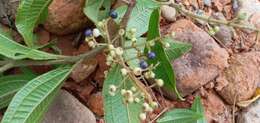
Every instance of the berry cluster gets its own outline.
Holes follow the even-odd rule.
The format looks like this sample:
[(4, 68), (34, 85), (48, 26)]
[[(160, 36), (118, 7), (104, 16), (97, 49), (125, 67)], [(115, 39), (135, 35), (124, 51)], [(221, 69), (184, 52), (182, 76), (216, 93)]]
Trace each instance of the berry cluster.
[[(131, 40), (131, 47), (117, 46), (113, 45), (113, 40), (111, 41), (108, 37), (107, 30), (106, 26), (109, 19), (114, 19), (118, 18), (118, 14), (114, 11), (109, 12), (110, 18), (106, 19), (97, 23), (97, 28), (93, 29), (87, 29), (85, 32), (85, 39), (88, 44), (91, 48), (94, 48), (102, 43), (98, 43), (95, 38), (101, 36), (108, 40), (105, 45), (107, 46), (106, 54), (107, 52), (106, 60), (106, 64), (109, 66), (113, 64), (117, 64), (121, 65), (121, 74), (125, 79), (118, 85), (113, 85), (113, 84), (109, 86), (109, 93), (112, 97), (118, 94), (121, 94), (123, 98), (125, 103), (142, 103), (143, 107), (143, 110), (139, 117), (141, 120), (145, 120), (147, 113), (151, 112), (158, 107), (158, 103), (154, 102), (152, 98), (148, 92), (147, 93), (146, 86), (141, 82), (148, 80), (154, 80), (155, 83), (149, 86), (149, 88), (156, 87), (154, 86), (161, 87), (164, 85), (164, 81), (162, 79), (156, 78), (156, 74), (153, 71), (158, 64), (154, 65), (155, 64), (149, 64), (148, 60), (156, 60), (157, 56), (156, 52), (152, 51), (152, 47), (156, 44), (157, 39), (145, 42), (144, 46), (148, 47), (148, 51), (149, 52), (145, 53), (138, 48), (137, 44), (138, 40), (136, 37), (136, 33), (137, 29), (133, 28), (128, 31), (126, 31), (123, 29), (118, 30), (118, 36), (122, 41), (122, 39), (127, 40)], [(125, 59), (124, 54), (129, 49), (134, 49), (137, 51), (135, 59), (139, 60), (139, 66), (135, 67), (127, 65), (128, 61)], [(121, 87), (127, 79), (133, 80), (132, 87), (128, 88)], [(169, 43), (159, 41), (165, 48), (170, 47)]]

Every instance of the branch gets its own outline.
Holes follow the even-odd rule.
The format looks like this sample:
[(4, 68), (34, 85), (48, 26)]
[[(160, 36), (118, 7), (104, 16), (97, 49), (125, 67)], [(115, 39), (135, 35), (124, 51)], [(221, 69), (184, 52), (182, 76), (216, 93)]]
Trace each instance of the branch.
[(14, 61), (16, 60), (6, 61), (7, 64), (3, 65), (5, 66), (0, 67), (0, 73), (4, 72), (5, 71), (14, 67), (29, 66), (33, 66), (50, 65), (59, 64), (74, 63), (79, 61), (83, 59), (93, 58), (95, 56), (100, 52), (108, 46), (104, 45), (102, 46), (100, 46), (90, 51), (80, 55), (76, 56), (70, 56), (63, 58), (55, 60), (42, 61), (26, 60), (22, 60)]
[(185, 15), (195, 19), (199, 19), (204, 21), (209, 22), (220, 24), (221, 24), (234, 27), (239, 28), (247, 29), (252, 30), (258, 32), (260, 32), (260, 29), (258, 29), (254, 27), (250, 26), (237, 23), (233, 23), (232, 21), (228, 21), (215, 19), (207, 16), (203, 16), (199, 15), (187, 10), (184, 8), (179, 4), (178, 4), (171, 2), (160, 2), (161, 4), (165, 4), (175, 8), (175, 9), (181, 13), (183, 13)]
[(126, 12), (122, 19), (122, 21), (120, 23), (120, 29), (124, 29), (125, 30), (127, 26), (128, 21), (132, 12), (132, 11), (136, 4), (136, 0), (128, 0), (130, 1), (126, 2), (128, 5), (127, 11)]

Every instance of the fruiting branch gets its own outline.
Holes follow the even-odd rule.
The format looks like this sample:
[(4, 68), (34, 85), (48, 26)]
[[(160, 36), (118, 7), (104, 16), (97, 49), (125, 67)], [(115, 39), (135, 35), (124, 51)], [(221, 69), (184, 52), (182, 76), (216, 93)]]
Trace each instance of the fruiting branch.
[(199, 15), (185, 9), (182, 5), (175, 3), (171, 2), (171, 0), (166, 1), (168, 2), (160, 2), (160, 4), (168, 5), (175, 8), (177, 11), (185, 15), (186, 16), (188, 16), (195, 19), (199, 19), (202, 20), (206, 22), (212, 23), (221, 24), (234, 27), (239, 28), (247, 29), (252, 30), (256, 32), (260, 32), (260, 29), (258, 29), (254, 27), (246, 25), (241, 24), (239, 23), (235, 23), (232, 21), (228, 21), (215, 19), (211, 17), (207, 16)]

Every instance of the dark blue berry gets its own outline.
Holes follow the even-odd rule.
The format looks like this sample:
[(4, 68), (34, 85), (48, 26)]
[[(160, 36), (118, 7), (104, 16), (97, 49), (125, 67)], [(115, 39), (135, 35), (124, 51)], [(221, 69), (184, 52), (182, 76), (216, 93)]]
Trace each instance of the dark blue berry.
[(148, 63), (146, 61), (142, 60), (141, 60), (139, 64), (140, 66), (140, 68), (145, 69), (148, 67)]
[(110, 17), (114, 19), (116, 19), (118, 17), (118, 13), (117, 12), (113, 10), (113, 11), (110, 12)]
[(155, 52), (149, 52), (147, 55), (148, 58), (150, 59), (154, 59), (156, 56)]
[(93, 33), (91, 29), (87, 29), (84, 34), (85, 34), (86, 37), (89, 37), (93, 35)]

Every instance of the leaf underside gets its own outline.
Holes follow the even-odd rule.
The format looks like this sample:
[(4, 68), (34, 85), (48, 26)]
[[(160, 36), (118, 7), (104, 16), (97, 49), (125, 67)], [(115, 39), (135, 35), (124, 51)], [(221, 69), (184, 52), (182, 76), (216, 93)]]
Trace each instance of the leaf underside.
[(0, 78), (0, 109), (7, 107), (10, 102), (12, 98), (15, 94), (18, 91), (28, 82), (36, 76), (29, 75), (23, 74), (25, 75), (13, 75), (5, 76)]
[(66, 77), (68, 76), (71, 71), (72, 67), (69, 65), (61, 67), (60, 67), (56, 69), (37, 77), (29, 82), (18, 92), (16, 94), (10, 104), (5, 114), (1, 123), (37, 123), (41, 121), (43, 115), (46, 111), (49, 105), (57, 93)]

